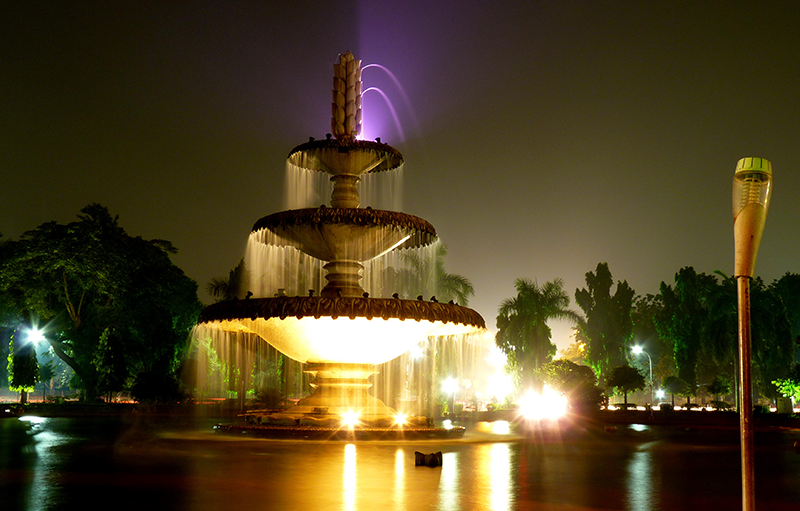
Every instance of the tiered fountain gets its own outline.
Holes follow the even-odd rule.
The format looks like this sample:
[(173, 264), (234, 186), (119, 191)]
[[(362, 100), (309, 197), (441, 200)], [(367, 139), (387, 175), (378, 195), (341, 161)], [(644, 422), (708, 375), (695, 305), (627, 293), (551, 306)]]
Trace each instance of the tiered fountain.
[[(360, 208), (359, 183), (364, 174), (393, 171), (403, 164), (400, 152), (385, 143), (357, 140), (361, 127), (361, 64), (348, 51), (334, 66), (332, 133), (323, 140), (312, 140), (291, 150), (288, 163), (297, 168), (327, 173), (333, 185), (330, 206), (284, 211), (261, 218), (255, 223), (250, 236), (250, 244), (298, 251), (324, 262), (327, 283), (317, 296), (315, 289), (302, 296), (289, 296), (281, 289), (267, 295), (216, 303), (202, 311), (199, 326), (214, 330), (254, 333), (283, 354), (305, 364), (304, 371), (313, 376), (314, 393), (286, 410), (257, 417), (256, 425), (227, 425), (222, 428), (279, 435), (290, 430), (299, 432), (296, 436), (309, 436), (312, 431), (341, 431), (343, 417), (358, 412), (358, 425), (347, 428), (358, 437), (395, 436), (391, 433), (431, 435), (459, 435), (464, 429), (440, 430), (430, 427), (425, 417), (412, 417), (402, 426), (395, 424), (396, 411), (368, 393), (369, 377), (376, 372), (376, 365), (393, 360), (430, 336), (462, 334), (485, 328), (484, 320), (474, 310), (448, 302), (401, 299), (396, 293), (391, 297), (370, 297), (360, 285), (364, 263), (396, 250), (427, 246), (438, 238), (432, 225), (423, 219), (400, 212)], [(269, 272), (280, 272), (284, 268), (271, 268)]]

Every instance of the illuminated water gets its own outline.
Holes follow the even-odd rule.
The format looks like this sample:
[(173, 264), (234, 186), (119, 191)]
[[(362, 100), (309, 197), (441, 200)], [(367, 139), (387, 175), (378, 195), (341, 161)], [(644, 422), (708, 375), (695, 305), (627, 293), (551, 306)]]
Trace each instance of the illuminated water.
[[(33, 510), (105, 508), (120, 510), (285, 510), (482, 510), (531, 509), (562, 510), (613, 509), (648, 510), (739, 509), (739, 456), (736, 431), (664, 429), (635, 426), (608, 433), (599, 428), (523, 440), (509, 436), (469, 433), (464, 441), (403, 443), (288, 442), (232, 438), (209, 433), (208, 421), (129, 419), (47, 419), (27, 430), (29, 424), (15, 419), (0, 419), (0, 508), (4, 510)], [(800, 498), (800, 455), (791, 447), (799, 432), (758, 433), (756, 440), (756, 488), (759, 510), (796, 509)], [(414, 467), (414, 451), (429, 452), (441, 450), (445, 455), (442, 468)]]

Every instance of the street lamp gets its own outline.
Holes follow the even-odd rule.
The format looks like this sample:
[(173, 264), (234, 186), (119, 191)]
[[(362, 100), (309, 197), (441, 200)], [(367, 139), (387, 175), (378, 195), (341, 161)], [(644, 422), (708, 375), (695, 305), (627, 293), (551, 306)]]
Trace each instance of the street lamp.
[(653, 387), (653, 379), (652, 364), (652, 360), (649, 354), (644, 351), (641, 346), (632, 346), (632, 352), (636, 355), (640, 354), (644, 354), (648, 357), (649, 365), (649, 382), (651, 397), (650, 405), (652, 411), (653, 402), (654, 404)]
[(735, 263), (734, 276), (737, 280), (738, 302), (739, 403), (740, 432), (742, 464), (742, 510), (747, 511), (755, 510), (754, 458), (753, 443), (751, 364), (750, 299), (750, 282), (753, 277), (756, 258), (766, 219), (772, 188), (772, 165), (767, 159), (753, 157), (747, 157), (739, 160), (736, 167), (733, 183), (733, 208), (735, 247)]

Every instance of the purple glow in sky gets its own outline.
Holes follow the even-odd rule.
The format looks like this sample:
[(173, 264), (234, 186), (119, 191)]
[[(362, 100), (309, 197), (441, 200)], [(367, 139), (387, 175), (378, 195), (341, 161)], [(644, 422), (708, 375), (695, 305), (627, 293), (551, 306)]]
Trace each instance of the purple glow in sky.
[[(364, 86), (381, 88), (395, 107), (402, 135), (380, 94), (368, 93), (364, 101), (370, 135), (399, 148), (405, 158), (404, 211), (430, 221), (449, 248), (447, 270), (471, 278), (477, 293), (470, 303), (493, 326), (499, 302), (513, 295), (518, 276), (543, 282), (562, 277), (571, 296), (598, 262), (608, 262), (615, 279), (626, 279), (639, 294), (654, 293), (684, 265), (702, 272), (733, 271), (731, 188), (736, 161), (746, 155), (771, 159), (776, 185), (755, 272), (769, 282), (787, 272), (800, 272), (799, 202), (791, 198), (800, 187), (800, 43), (800, 13), (795, 2), (527, 2), (409, 2), (45, 2), (21, 2), (5, 7), (0, 22), (0, 165), (1, 170), (0, 233), (12, 239), (46, 221), (69, 222), (90, 201), (107, 205), (130, 234), (171, 240), (180, 250), (174, 261), (202, 286), (236, 266), (254, 220), (281, 209), (285, 159), (290, 148), (329, 131), (331, 68), (338, 54), (350, 50), (365, 64), (385, 65), (402, 87), (378, 67), (364, 70)], [(556, 341), (565, 346), (565, 329), (557, 329)]]

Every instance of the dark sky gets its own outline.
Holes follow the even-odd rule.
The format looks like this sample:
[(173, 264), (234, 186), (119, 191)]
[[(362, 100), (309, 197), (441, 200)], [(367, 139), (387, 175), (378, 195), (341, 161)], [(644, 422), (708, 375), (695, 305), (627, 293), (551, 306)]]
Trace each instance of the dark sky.
[[(290, 148), (329, 131), (332, 63), (348, 49), (366, 64), (379, 63), (395, 73), (402, 90), (375, 67), (364, 70), (364, 85), (381, 87), (396, 107), (400, 130), (377, 95), (365, 96), (366, 130), (398, 148), (405, 158), (403, 210), (431, 221), (449, 248), (447, 270), (469, 277), (477, 293), (470, 303), (493, 326), (499, 302), (514, 295), (514, 279), (523, 277), (543, 282), (562, 277), (571, 296), (599, 262), (608, 262), (615, 279), (628, 281), (638, 294), (654, 293), (684, 265), (702, 272), (733, 271), (731, 180), (739, 157), (760, 156), (772, 160), (776, 186), (755, 273), (769, 282), (787, 272), (800, 272), (799, 201), (791, 199), (800, 188), (800, 12), (797, 2), (574, 2), (437, 2), (416, 0), (399, 2), (351, 1), (275, 2), (4, 2), (0, 21), (0, 233), (12, 239), (46, 221), (71, 222), (82, 207), (94, 201), (107, 206), (131, 235), (171, 240), (180, 250), (174, 261), (204, 288), (210, 277), (226, 275), (242, 256), (248, 232), (257, 218), (283, 209), (284, 162)], [(567, 328), (556, 327), (556, 342), (564, 347)]]

